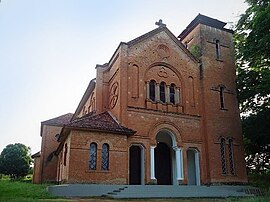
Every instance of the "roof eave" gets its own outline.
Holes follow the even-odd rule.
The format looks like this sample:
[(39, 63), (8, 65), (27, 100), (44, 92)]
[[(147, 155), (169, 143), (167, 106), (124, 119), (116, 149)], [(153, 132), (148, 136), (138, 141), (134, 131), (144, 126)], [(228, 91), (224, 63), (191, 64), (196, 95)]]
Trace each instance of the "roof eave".
[(88, 86), (77, 108), (70, 121), (74, 120), (77, 116), (83, 107), (88, 98), (95, 88), (95, 81), (94, 83), (95, 78), (90, 81)]
[(110, 133), (114, 134), (129, 135), (127, 136), (133, 135), (137, 132), (132, 130), (131, 132), (116, 131), (99, 129), (92, 128), (82, 127), (68, 126), (64, 127), (67, 128), (71, 130), (77, 130), (88, 131), (97, 132)]

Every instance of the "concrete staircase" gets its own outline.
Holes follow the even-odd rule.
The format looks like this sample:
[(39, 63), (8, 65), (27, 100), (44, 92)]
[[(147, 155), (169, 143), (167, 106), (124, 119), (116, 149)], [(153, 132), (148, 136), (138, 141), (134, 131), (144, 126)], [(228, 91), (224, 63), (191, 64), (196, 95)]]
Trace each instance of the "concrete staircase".
[(188, 197), (197, 198), (212, 198), (239, 197), (254, 196), (254, 194), (250, 194), (250, 192), (246, 192), (246, 190), (250, 190), (255, 188), (239, 186), (209, 186), (211, 187), (203, 186), (176, 186), (157, 185), (153, 186), (128, 186), (122, 187), (106, 194), (102, 195), (103, 197), (114, 198), (183, 198), (190, 198)]
[(260, 194), (260, 190), (256, 188), (248, 186), (224, 186), (226, 185), (218, 186), (183, 186), (161, 185), (105, 185), (83, 184), (66, 184), (64, 185), (56, 185), (48, 187), (48, 191), (52, 194), (57, 196), (72, 197), (92, 197), (119, 198), (191, 198), (214, 198), (237, 197), (241, 197), (254, 196)]

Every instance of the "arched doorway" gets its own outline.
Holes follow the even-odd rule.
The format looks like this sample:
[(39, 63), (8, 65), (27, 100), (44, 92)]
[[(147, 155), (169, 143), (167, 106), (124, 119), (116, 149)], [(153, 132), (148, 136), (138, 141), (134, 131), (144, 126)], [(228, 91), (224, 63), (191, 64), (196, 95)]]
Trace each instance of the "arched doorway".
[(134, 185), (139, 185), (144, 184), (144, 151), (142, 146), (140, 145), (132, 145), (129, 149), (129, 184)]
[(155, 149), (155, 170), (157, 182), (160, 185), (171, 185), (172, 183), (172, 169), (171, 156), (171, 152), (169, 147), (166, 143), (160, 142), (158, 144), (157, 142), (157, 147)]
[(173, 149), (176, 145), (176, 143), (174, 135), (169, 131), (165, 129), (160, 131), (156, 134), (156, 139), (157, 145), (155, 149), (155, 155), (154, 153), (155, 159), (155, 175), (157, 182), (157, 184), (164, 185), (168, 185), (177, 184), (176, 175), (176, 174), (175, 153)]
[(187, 152), (187, 158), (188, 176), (188, 185), (200, 185), (200, 176), (199, 159), (199, 152), (195, 149), (188, 149)]

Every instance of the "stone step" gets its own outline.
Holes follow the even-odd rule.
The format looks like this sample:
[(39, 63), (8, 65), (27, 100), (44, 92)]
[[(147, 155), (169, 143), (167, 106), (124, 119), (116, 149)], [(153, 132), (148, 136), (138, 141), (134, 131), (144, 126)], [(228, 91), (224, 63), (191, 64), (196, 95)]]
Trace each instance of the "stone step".
[(110, 198), (168, 198), (191, 197), (232, 197), (230, 196), (237, 197), (251, 196), (253, 195), (244, 191), (243, 187), (231, 186), (218, 186), (214, 187), (196, 186), (129, 186), (129, 187), (117, 193), (112, 195), (108, 193), (106, 196)]
[(64, 185), (59, 185), (49, 186), (48, 189), (49, 193), (57, 196), (72, 197), (87, 197), (100, 196), (112, 198), (168, 198), (191, 197), (205, 197), (209, 198), (214, 197), (228, 197), (233, 196), (237, 197), (252, 196), (259, 194), (261, 192), (257, 189), (249, 186), (227, 186), (223, 185), (219, 186), (185, 186), (163, 185), (108, 185), (86, 184), (68, 184)]

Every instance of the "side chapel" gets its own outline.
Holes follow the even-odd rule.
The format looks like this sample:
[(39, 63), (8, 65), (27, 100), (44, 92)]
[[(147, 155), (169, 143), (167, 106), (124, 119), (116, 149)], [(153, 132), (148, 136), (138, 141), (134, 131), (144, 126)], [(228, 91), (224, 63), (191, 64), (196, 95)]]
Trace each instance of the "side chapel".
[(33, 155), (34, 161), (34, 183), (40, 183), (50, 181), (62, 183), (138, 184), (191, 185), (231, 183), (247, 183), (245, 166), (243, 142), (238, 105), (236, 95), (236, 80), (233, 39), (233, 31), (225, 28), (226, 23), (200, 14), (177, 37), (160, 21), (156, 23), (159, 27), (129, 42), (121, 42), (108, 63), (96, 66), (96, 78), (91, 80), (74, 114), (66, 114), (40, 123), (42, 140), (41, 151)]

